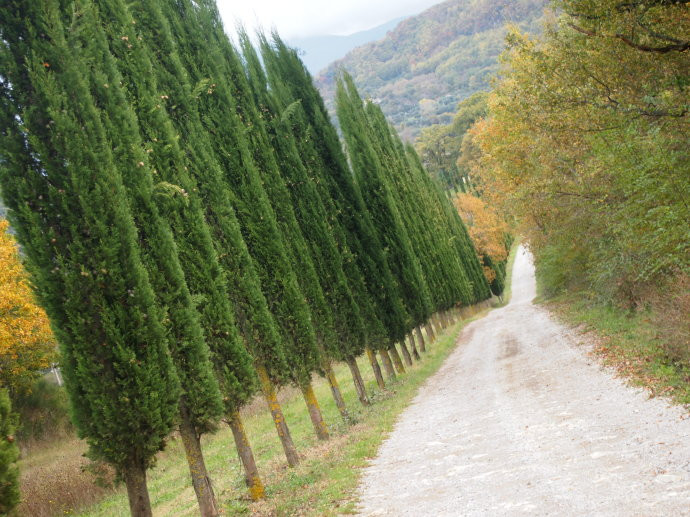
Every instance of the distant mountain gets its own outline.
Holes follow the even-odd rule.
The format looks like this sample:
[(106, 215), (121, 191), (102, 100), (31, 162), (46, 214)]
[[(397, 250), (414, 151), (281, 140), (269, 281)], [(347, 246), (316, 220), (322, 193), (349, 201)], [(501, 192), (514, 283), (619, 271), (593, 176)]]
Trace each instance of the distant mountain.
[(498, 56), (503, 49), (506, 24), (513, 23), (530, 32), (538, 32), (546, 0), (450, 0), (432, 7), (420, 14), (406, 19), (381, 40), (358, 47), (331, 65), (315, 79), (332, 110), (336, 72), (341, 68), (350, 72), (362, 93), (380, 103), (385, 113), (406, 139), (413, 139), (423, 127), (438, 123), (449, 124), (458, 103), (475, 92), (488, 89), (489, 78), (498, 70)]
[(357, 47), (382, 38), (390, 31), (394, 29), (406, 17), (401, 17), (371, 29), (345, 36), (331, 35), (302, 38), (296, 38), (289, 40), (289, 44), (303, 51), (302, 59), (312, 74), (316, 74), (334, 61), (343, 57), (350, 51)]

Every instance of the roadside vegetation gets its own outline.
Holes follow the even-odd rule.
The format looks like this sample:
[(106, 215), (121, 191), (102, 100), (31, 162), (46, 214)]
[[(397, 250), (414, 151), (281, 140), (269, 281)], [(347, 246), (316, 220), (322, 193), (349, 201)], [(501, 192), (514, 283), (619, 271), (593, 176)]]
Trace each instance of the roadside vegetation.
[(535, 257), (541, 299), (557, 299), (554, 306), (571, 321), (585, 324), (601, 336), (601, 352), (623, 372), (648, 385), (652, 393), (672, 394), (676, 400), (687, 404), (690, 364), (690, 204), (690, 162), (687, 150), (690, 139), (690, 69), (689, 52), (690, 12), (687, 2), (643, 2), (555, 0), (541, 35), (528, 35), (514, 27), (509, 33), (500, 71), (487, 98), (485, 111), (464, 134), (457, 163), (462, 185), (467, 184), (493, 208), (499, 210), (525, 240)]

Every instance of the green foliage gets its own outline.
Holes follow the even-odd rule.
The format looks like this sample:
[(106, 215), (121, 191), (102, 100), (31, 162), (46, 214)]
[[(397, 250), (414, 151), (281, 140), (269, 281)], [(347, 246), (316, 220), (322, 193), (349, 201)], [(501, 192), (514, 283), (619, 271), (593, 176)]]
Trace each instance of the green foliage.
[(484, 92), (478, 92), (459, 103), (453, 121), (447, 125), (434, 125), (423, 129), (415, 142), (415, 146), (425, 166), (431, 175), (447, 190), (453, 189), (456, 193), (460, 190), (466, 192), (470, 184), (470, 171), (467, 163), (469, 159), (466, 138), (467, 132), (475, 122), (486, 115), (488, 109), (487, 102), (488, 94)]
[[(314, 266), (315, 281), (322, 292), (323, 302), (317, 298), (311, 302), (313, 312), (317, 320), (315, 324), (320, 339), (331, 358), (339, 359), (360, 355), (363, 351), (366, 337), (359, 308), (353, 297), (343, 269), (343, 259), (328, 221), (329, 217), (316, 185), (316, 172), (309, 169), (315, 167), (316, 151), (310, 138), (307, 121), (300, 100), (293, 101), (285, 88), (275, 87), (269, 94), (267, 80), (259, 59), (246, 34), (242, 34), (242, 45), (257, 102), (267, 121), (272, 145), (275, 151), (290, 199), (291, 204)], [(264, 60), (268, 66), (276, 65), (276, 56), (266, 39), (262, 37), (261, 44), (264, 49)], [(299, 260), (304, 265), (304, 253)]]
[(121, 470), (145, 468), (151, 463), (174, 425), (180, 388), (168, 351), (161, 313), (138, 247), (138, 236), (120, 168), (116, 165), (100, 105), (90, 90), (90, 74), (79, 55), (84, 51), (79, 35), (83, 19), (77, 16), (67, 28), (60, 21), (66, 18), (56, 3), (15, 1), (3, 8), (0, 17), (3, 44), (0, 54), (3, 76), (0, 88), (0, 114), (4, 130), (0, 144), (3, 159), (0, 178), (12, 225), (23, 248), (39, 300), (48, 314), (60, 346), (61, 362), (75, 423), (96, 456), (107, 460)]
[(383, 246), (376, 232), (372, 215), (365, 205), (360, 188), (355, 182), (334, 126), (331, 122), (323, 100), (296, 52), (273, 34), (273, 51), (263, 44), (262, 51), (271, 88), (281, 92), (281, 102), (286, 103), (300, 100), (304, 111), (306, 133), (297, 142), (304, 157), (309, 157), (308, 165), (328, 216), (328, 221), (344, 260), (343, 265), (353, 296), (360, 308), (369, 344), (378, 348), (404, 336), (406, 314), (397, 287), (385, 258)]
[[(446, 125), (451, 123), (458, 103), (476, 92), (488, 89), (490, 79), (498, 70), (498, 57), (504, 47), (505, 24), (511, 21), (529, 32), (535, 32), (546, 0), (448, 0), (402, 22), (382, 40), (359, 47), (340, 60), (329, 66), (318, 80), (319, 89), (323, 90), (328, 106), (334, 106), (336, 77), (339, 70), (344, 69), (350, 73), (365, 95), (380, 102), (384, 112), (405, 139), (415, 139), (421, 129), (435, 124)], [(419, 102), (425, 99), (436, 100), (430, 112)]]
[(48, 441), (74, 432), (69, 416), (69, 406), (66, 389), (45, 378), (39, 378), (32, 386), (30, 391), (14, 397), (13, 404), (14, 410), (19, 416), (19, 427), (17, 431), (18, 440), (23, 444), (34, 442)]
[[(211, 76), (211, 86), (198, 102), (199, 115), (221, 169), (226, 189), (230, 190), (242, 234), (252, 258), (265, 298), (277, 325), (280, 337), (279, 343), (269, 333), (267, 342), (260, 341), (258, 335), (250, 336), (254, 354), (269, 370), (274, 380), (304, 381), (318, 365), (318, 350), (309, 307), (290, 259), (289, 235), (284, 235), (262, 180), (262, 174), (275, 174), (272, 154), (261, 119), (257, 113), (242, 63), (224, 31), (215, 3), (209, 0), (199, 1), (164, 1), (164, 12), (179, 47), (179, 55), (192, 84)], [(264, 336), (267, 321), (260, 322)], [(286, 369), (286, 357), (290, 367)]]
[(20, 496), (19, 492), (18, 471), (16, 463), (19, 457), (19, 451), (15, 442), (14, 434), (16, 427), (16, 417), (11, 411), (10, 399), (5, 389), (0, 389), (0, 514), (7, 515), (19, 502)]
[(678, 3), (622, 4), (614, 0), (599, 3), (571, 0), (556, 3), (564, 13), (548, 25), (542, 38), (532, 39), (513, 30), (509, 36), (504, 73), (489, 101), (491, 118), (472, 131), (484, 151), (478, 170), (485, 193), (521, 221), (534, 249), (547, 289), (553, 293), (568, 287), (590, 289), (602, 299), (631, 307), (640, 303), (654, 286), (676, 271), (687, 272), (690, 265), (688, 212), (690, 162), (686, 149), (690, 134), (688, 102), (688, 62), (685, 47), (690, 21), (687, 5)]

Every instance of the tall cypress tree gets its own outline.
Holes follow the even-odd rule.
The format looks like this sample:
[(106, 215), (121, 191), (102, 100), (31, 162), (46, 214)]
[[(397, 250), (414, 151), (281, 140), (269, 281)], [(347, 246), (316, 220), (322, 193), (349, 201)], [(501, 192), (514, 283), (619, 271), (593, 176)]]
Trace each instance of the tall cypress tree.
[[(296, 140), (304, 132), (302, 112), (296, 103), (282, 110), (278, 98), (280, 91), (269, 92), (266, 77), (259, 58), (246, 33), (242, 32), (240, 36), (250, 79), (257, 103), (267, 122), (272, 145), (279, 161), (281, 175), (285, 180), (296, 219), (304, 236), (324, 293), (325, 311), (329, 323), (333, 328), (333, 332), (325, 337), (325, 353), (329, 358), (346, 361), (351, 370), (360, 400), (364, 405), (369, 403), (365, 388), (355, 358), (364, 351), (366, 340), (365, 330), (359, 308), (354, 299), (343, 269), (343, 259), (336, 243), (326, 210), (316, 187), (315, 178), (310, 177)], [(344, 409), (332, 368), (328, 362), (324, 366), (339, 408)], [(262, 34), (261, 39), (263, 45), (268, 44)]]
[[(376, 139), (380, 146), (380, 152), (384, 155), (390, 180), (395, 185), (394, 192), (402, 214), (406, 214), (405, 223), (410, 231), (412, 244), (423, 268), (425, 276), (431, 287), (435, 311), (445, 311), (459, 304), (467, 304), (472, 299), (471, 288), (463, 260), (463, 256), (471, 257), (475, 254), (472, 247), (464, 250), (462, 257), (453, 246), (453, 240), (464, 241), (464, 235), (451, 231), (453, 226), (438, 218), (438, 202), (433, 199), (433, 189), (429, 184), (430, 177), (423, 169), (416, 154), (406, 152), (403, 144), (396, 132), (387, 122), (381, 108), (367, 101), (366, 111), (369, 122), (376, 134)], [(422, 341), (421, 330), (417, 327), (417, 337)], [(448, 206), (448, 201), (444, 199), (440, 203)]]
[(337, 83), (337, 111), (353, 169), (370, 212), (376, 214), (376, 228), (388, 251), (387, 259), (390, 267), (401, 286), (404, 302), (412, 319), (406, 321), (405, 332), (426, 321), (430, 311), (430, 296), (419, 261), (411, 245), (410, 237), (392, 193), (392, 187), (382, 161), (383, 156), (377, 152), (376, 137), (367, 118), (363, 103), (350, 77), (345, 74)]
[[(365, 205), (360, 191), (354, 180), (335, 128), (331, 122), (323, 100), (295, 50), (287, 46), (277, 34), (273, 34), (272, 47), (264, 45), (262, 51), (271, 87), (277, 90), (283, 85), (282, 103), (284, 107), (296, 101), (300, 102), (310, 136), (297, 139), (302, 153), (309, 158), (308, 165), (328, 214), (334, 234), (343, 254), (345, 270), (353, 295), (360, 306), (369, 344), (384, 350), (392, 343), (404, 337), (407, 314), (400, 295), (399, 287), (392, 275), (385, 257), (385, 252), (374, 227), (372, 216)], [(385, 364), (388, 355), (382, 355)], [(377, 364), (372, 361), (372, 365), (375, 369)]]
[(70, 397), (73, 419), (82, 437), (86, 438), (94, 455), (112, 464), (124, 476), (133, 515), (151, 515), (145, 475), (157, 451), (161, 450), (176, 418), (181, 390), (168, 350), (161, 313), (139, 252), (139, 240), (119, 168), (115, 166), (100, 117), (83, 75), (84, 63), (74, 58), (73, 33), (64, 29), (58, 4), (52, 2), (17, 0), (0, 10), (2, 82), (2, 127), (0, 179), (12, 222), (27, 257), (27, 264), (41, 302), (50, 317), (61, 349), (65, 382)]
[[(264, 189), (245, 134), (246, 129), (239, 117), (234, 93), (235, 85), (230, 79), (234, 75), (224, 51), (229, 44), (213, 2), (169, 1), (165, 2), (165, 11), (182, 49), (180, 56), (194, 84), (203, 85), (199, 99), (199, 112), (226, 181), (231, 190), (242, 233), (253, 259), (270, 309), (276, 320), (290, 368), (288, 372), (275, 370), (274, 364), (266, 363), (266, 372), (258, 371), (263, 387), (268, 388), (269, 376), (275, 382), (287, 378), (299, 385), (309, 383), (311, 372), (318, 366), (318, 352), (308, 304), (301, 292), (271, 205)], [(296, 464), (298, 460), (285, 426), (280, 433), (291, 464)], [(272, 407), (278, 403), (273, 394), (269, 396)]]
[[(157, 196), (142, 198), (140, 191), (153, 192), (151, 177), (138, 171), (128, 175), (132, 200), (142, 203), (141, 212), (153, 214), (150, 221), (142, 218), (141, 227), (159, 225), (153, 199), (159, 201), (177, 243), (181, 265), (186, 278), (186, 285), (181, 286), (182, 274), (151, 276), (157, 280), (156, 291), (164, 297), (167, 290), (177, 296), (184, 292), (187, 311), (198, 310), (205, 334), (201, 330), (196, 313), (193, 320), (184, 313), (176, 314), (169, 308), (174, 305), (166, 297), (162, 300), (170, 313), (170, 326), (174, 330), (182, 324), (194, 329), (195, 349), (201, 349), (204, 336), (212, 349), (218, 379), (223, 387), (223, 398), (227, 405), (236, 409), (252, 395), (255, 384), (251, 361), (240, 341), (227, 295), (227, 288), (202, 211), (196, 188), (187, 172), (188, 168), (174, 128), (161, 104), (164, 100), (152, 73), (149, 49), (138, 36), (131, 18), (121, 0), (100, 0), (100, 20), (92, 19), (93, 27), (105, 26), (107, 37), (99, 31), (93, 34), (83, 31), (85, 48), (96, 43), (102, 48), (97, 60), (92, 60), (105, 75), (109, 88), (102, 88), (103, 80), (100, 76), (95, 84), (95, 91), (104, 91), (103, 102), (109, 102), (120, 117), (109, 117), (113, 122), (111, 141), (120, 152), (119, 163), (144, 163), (146, 155), (158, 181)], [(188, 392), (194, 391), (195, 395), (183, 397), (180, 432), (190, 466), (193, 483), (204, 515), (216, 515), (218, 510), (204, 462), (199, 439), (200, 435), (214, 428), (223, 411), (220, 396), (209, 398), (214, 403), (209, 412), (210, 401), (195, 399), (217, 383), (207, 357), (185, 355), (178, 361), (187, 371), (180, 375)], [(142, 240), (152, 258), (152, 270), (161, 272), (174, 248), (169, 230), (163, 236), (153, 235)], [(193, 307), (187, 285), (195, 299)], [(176, 350), (184, 345), (174, 344), (171, 349)], [(181, 338), (175, 337), (176, 343), (186, 343)], [(128, 110), (128, 99), (135, 112)], [(119, 86), (126, 87), (127, 98)]]
[(439, 187), (424, 168), (418, 155), (413, 146), (408, 144), (406, 148), (411, 174), (416, 178), (420, 188), (428, 197), (427, 205), (430, 213), (433, 217), (435, 226), (445, 232), (444, 242), (451, 245), (451, 253), (461, 262), (463, 276), (462, 281), (453, 284), (452, 299), (454, 303), (467, 305), (485, 299), (488, 295), (484, 276), (479, 277), (475, 276), (481, 268), (476, 253), (467, 233), (464, 223), (452, 215), (456, 211), (446, 196), (441, 193)]
[[(276, 221), (289, 263), (293, 270), (300, 290), (310, 312), (311, 332), (304, 329), (301, 336), (292, 338), (294, 346), (317, 352), (317, 341), (321, 344), (320, 348), (323, 353), (318, 353), (317, 362), (305, 366), (311, 370), (293, 372), (293, 379), (301, 390), (318, 439), (328, 439), (328, 432), (311, 384), (311, 372), (319, 370), (325, 361), (318, 358), (325, 353), (324, 343), (333, 342), (334, 334), (332, 318), (325, 301), (324, 294), (304, 237), (295, 217), (289, 193), (280, 172), (275, 153), (267, 131), (267, 124), (262, 113), (260, 113), (239, 55), (223, 31), (217, 34), (217, 42), (230, 83), (234, 88), (235, 105), (240, 118), (244, 123), (251, 153)], [(213, 26), (222, 28), (222, 24), (214, 7), (206, 11)], [(285, 316), (279, 316), (278, 321), (284, 321)]]
[[(194, 186), (186, 191), (193, 197), (197, 193), (202, 202), (205, 218), (210, 228), (218, 259), (226, 274), (226, 296), (234, 305), (236, 322), (253, 358), (254, 364), (260, 375), (262, 391), (266, 397), (290, 462), (295, 464), (298, 460), (295, 448), (289, 440), (289, 433), (268, 374), (269, 369), (275, 381), (283, 379), (288, 369), (275, 322), (268, 308), (253, 262), (241, 233), (232, 203), (234, 196), (224, 178), (220, 163), (215, 155), (199, 113), (199, 95), (208, 94), (203, 81), (194, 88), (180, 58), (170, 22), (177, 23), (177, 34), (184, 34), (177, 16), (165, 17), (162, 9), (167, 5), (154, 2), (129, 4), (139, 36), (151, 48), (151, 74), (157, 79), (164, 107), (179, 136), (179, 145), (183, 147), (188, 161), (184, 168), (188, 171)], [(217, 338), (208, 340), (214, 353), (213, 358), (224, 395), (227, 416), (244, 466), (252, 497), (256, 499), (263, 496), (263, 488), (249, 443), (240, 417), (239, 408), (249, 394), (252, 384), (238, 378), (239, 390), (235, 392), (229, 375), (236, 367), (241, 369), (229, 355), (230, 349), (226, 346), (235, 343), (232, 332), (227, 336), (217, 330), (212, 332)], [(227, 318), (225, 302), (216, 300), (210, 306)]]

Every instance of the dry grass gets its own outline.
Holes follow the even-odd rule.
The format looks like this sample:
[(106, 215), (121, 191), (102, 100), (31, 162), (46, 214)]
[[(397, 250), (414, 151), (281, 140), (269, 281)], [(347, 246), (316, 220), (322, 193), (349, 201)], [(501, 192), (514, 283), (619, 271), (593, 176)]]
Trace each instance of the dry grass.
[[(34, 446), (28, 455), (20, 461), (20, 487), (22, 500), (18, 508), (18, 514), (23, 516), (42, 517), (71, 514), (83, 507), (94, 503), (113, 493), (113, 489), (104, 488), (97, 483), (95, 474), (86, 469), (92, 462), (83, 456), (86, 451), (85, 443), (75, 438), (61, 440), (50, 445)], [(112, 473), (107, 470), (103, 472), (105, 478), (112, 478)]]
[(690, 370), (690, 275), (678, 273), (667, 283), (667, 287), (652, 297), (652, 314), (651, 319), (656, 329), (663, 348), (671, 361)]

